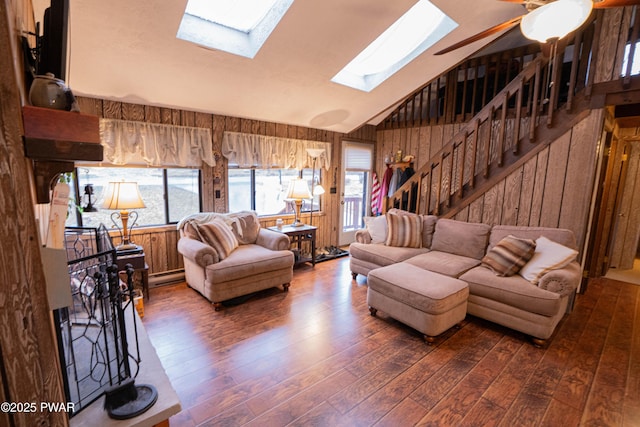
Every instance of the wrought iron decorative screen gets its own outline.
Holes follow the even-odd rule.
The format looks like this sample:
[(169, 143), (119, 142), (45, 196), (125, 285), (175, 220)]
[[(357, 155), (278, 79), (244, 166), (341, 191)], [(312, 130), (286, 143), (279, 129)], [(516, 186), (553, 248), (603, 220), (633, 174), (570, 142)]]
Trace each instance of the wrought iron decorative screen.
[[(116, 253), (105, 226), (97, 228), (85, 228), (71, 227), (66, 229), (65, 236), (72, 301), (72, 306), (54, 310), (54, 318), (57, 325), (57, 336), (67, 400), (74, 403), (74, 414), (81, 410), (101, 396), (108, 387), (121, 383), (126, 377), (136, 377), (139, 360), (139, 350), (136, 345), (133, 352), (128, 349), (123, 314), (122, 289), (116, 266)], [(136, 371), (131, 375), (129, 358), (134, 362)], [(131, 299), (126, 304), (132, 306)]]

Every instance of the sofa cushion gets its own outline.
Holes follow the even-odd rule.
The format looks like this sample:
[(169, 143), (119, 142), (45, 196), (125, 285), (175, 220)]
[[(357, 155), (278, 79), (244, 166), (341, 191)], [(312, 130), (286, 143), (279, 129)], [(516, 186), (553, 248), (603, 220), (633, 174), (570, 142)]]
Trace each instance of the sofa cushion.
[(489, 225), (480, 223), (471, 223), (447, 219), (440, 219), (436, 222), (431, 249), (477, 259), (481, 260), (485, 253), (487, 246), (488, 239), (491, 228)]
[(239, 244), (255, 244), (260, 230), (260, 223), (257, 214), (252, 211), (240, 211), (227, 214), (223, 219), (231, 228)]
[(354, 242), (349, 247), (350, 257), (379, 266), (385, 266), (403, 261), (415, 256), (429, 251), (428, 249), (424, 248), (389, 247), (383, 244), (367, 244)]
[(386, 215), (388, 227), (387, 232), (387, 238), (385, 244), (388, 246), (400, 247), (417, 248), (422, 248), (422, 218), (418, 215), (400, 215), (388, 212)]
[(428, 253), (417, 255), (404, 262), (429, 271), (456, 278), (470, 269), (480, 264), (480, 261), (474, 258), (466, 257), (445, 252), (437, 251), (432, 250)]
[[(429, 248), (431, 247), (433, 234), (438, 217), (434, 215), (419, 215), (422, 219), (422, 247)], [(392, 208), (387, 212), (399, 215), (415, 216), (416, 214), (396, 208)]]
[(292, 268), (293, 264), (293, 253), (287, 250), (281, 251), (274, 251), (258, 245), (241, 245), (229, 255), (230, 256), (218, 263), (207, 266), (205, 272), (207, 281), (214, 284), (260, 275), (260, 274), (287, 268)]
[(523, 239), (510, 235), (504, 238), (493, 247), (487, 253), (482, 259), (482, 265), (490, 269), (498, 276), (510, 276), (516, 273), (530, 260), (534, 253), (536, 245), (535, 241), (530, 239)]
[(422, 230), (423, 248), (424, 247), (430, 248), (432, 244), (433, 235), (437, 221), (438, 221), (438, 217), (434, 215), (423, 215), (422, 217), (423, 221)]
[(563, 268), (575, 259), (577, 255), (577, 251), (560, 244), (552, 241), (541, 235), (536, 241), (536, 248), (531, 260), (524, 265), (519, 273), (522, 277), (534, 284), (537, 284), (541, 277), (548, 272), (555, 269)]
[(381, 215), (379, 216), (368, 216), (363, 218), (364, 220), (365, 226), (371, 238), (371, 243), (385, 243), (387, 236), (387, 224), (386, 215)]
[(230, 227), (221, 220), (217, 218), (207, 223), (197, 225), (197, 229), (200, 236), (200, 240), (207, 243), (215, 249), (219, 256), (220, 260), (224, 260), (232, 252), (238, 247), (238, 241)]
[(465, 304), (469, 294), (467, 283), (463, 281), (418, 268), (412, 265), (403, 263), (371, 270), (367, 279), (370, 289), (423, 312), (434, 314), (446, 313), (463, 303)]
[(470, 294), (496, 301), (530, 312), (546, 316), (555, 316), (562, 308), (562, 296), (556, 293), (539, 288), (517, 274), (507, 277), (496, 276), (492, 271), (482, 266), (478, 266), (458, 277), (468, 283)]

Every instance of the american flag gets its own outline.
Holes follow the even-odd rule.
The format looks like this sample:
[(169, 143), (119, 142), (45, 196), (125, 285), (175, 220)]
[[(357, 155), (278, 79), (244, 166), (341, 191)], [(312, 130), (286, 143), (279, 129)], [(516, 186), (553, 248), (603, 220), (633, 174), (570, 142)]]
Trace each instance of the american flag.
[(379, 215), (381, 210), (381, 201), (380, 199), (381, 195), (381, 191), (380, 184), (378, 180), (375, 170), (372, 175), (372, 182), (371, 205), (371, 211), (373, 216)]

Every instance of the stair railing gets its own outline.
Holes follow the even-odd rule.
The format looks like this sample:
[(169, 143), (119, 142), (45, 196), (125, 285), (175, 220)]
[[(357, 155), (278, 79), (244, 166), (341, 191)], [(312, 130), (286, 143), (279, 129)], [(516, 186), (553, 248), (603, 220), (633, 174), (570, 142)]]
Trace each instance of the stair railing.
[(452, 197), (463, 198), (465, 191), (474, 189), (476, 176), (480, 173), (485, 179), (491, 174), (492, 164), (503, 166), (505, 151), (510, 150), (515, 154), (519, 152), (521, 136), (526, 132), (530, 142), (535, 140), (535, 129), (541, 115), (546, 112), (555, 89), (552, 84), (548, 95), (543, 88), (543, 81), (548, 80), (548, 59), (541, 56), (535, 59), (482, 109), (446, 144), (387, 200), (386, 208), (399, 208), (423, 214), (442, 215), (442, 210), (451, 207)]

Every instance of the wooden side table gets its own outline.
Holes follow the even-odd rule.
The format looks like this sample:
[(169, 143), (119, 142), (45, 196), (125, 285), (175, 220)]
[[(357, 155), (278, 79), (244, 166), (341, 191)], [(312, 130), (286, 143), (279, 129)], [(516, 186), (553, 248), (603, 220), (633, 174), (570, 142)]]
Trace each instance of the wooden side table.
[(131, 264), (135, 272), (141, 272), (143, 292), (144, 299), (149, 299), (148, 265), (145, 260), (145, 255), (142, 250), (133, 252), (132, 251), (120, 252), (116, 251), (116, 263), (120, 271), (126, 270), (126, 264)]
[[(281, 227), (274, 226), (272, 227), (268, 227), (268, 229), (285, 234), (290, 238), (292, 246), (297, 249), (299, 256), (298, 260), (296, 261), (296, 265), (307, 262), (311, 262), (312, 266), (315, 266), (316, 252), (316, 233), (317, 227), (308, 225), (299, 226), (285, 225)], [(311, 257), (303, 257), (301, 250), (303, 241), (309, 241), (311, 244)]]

